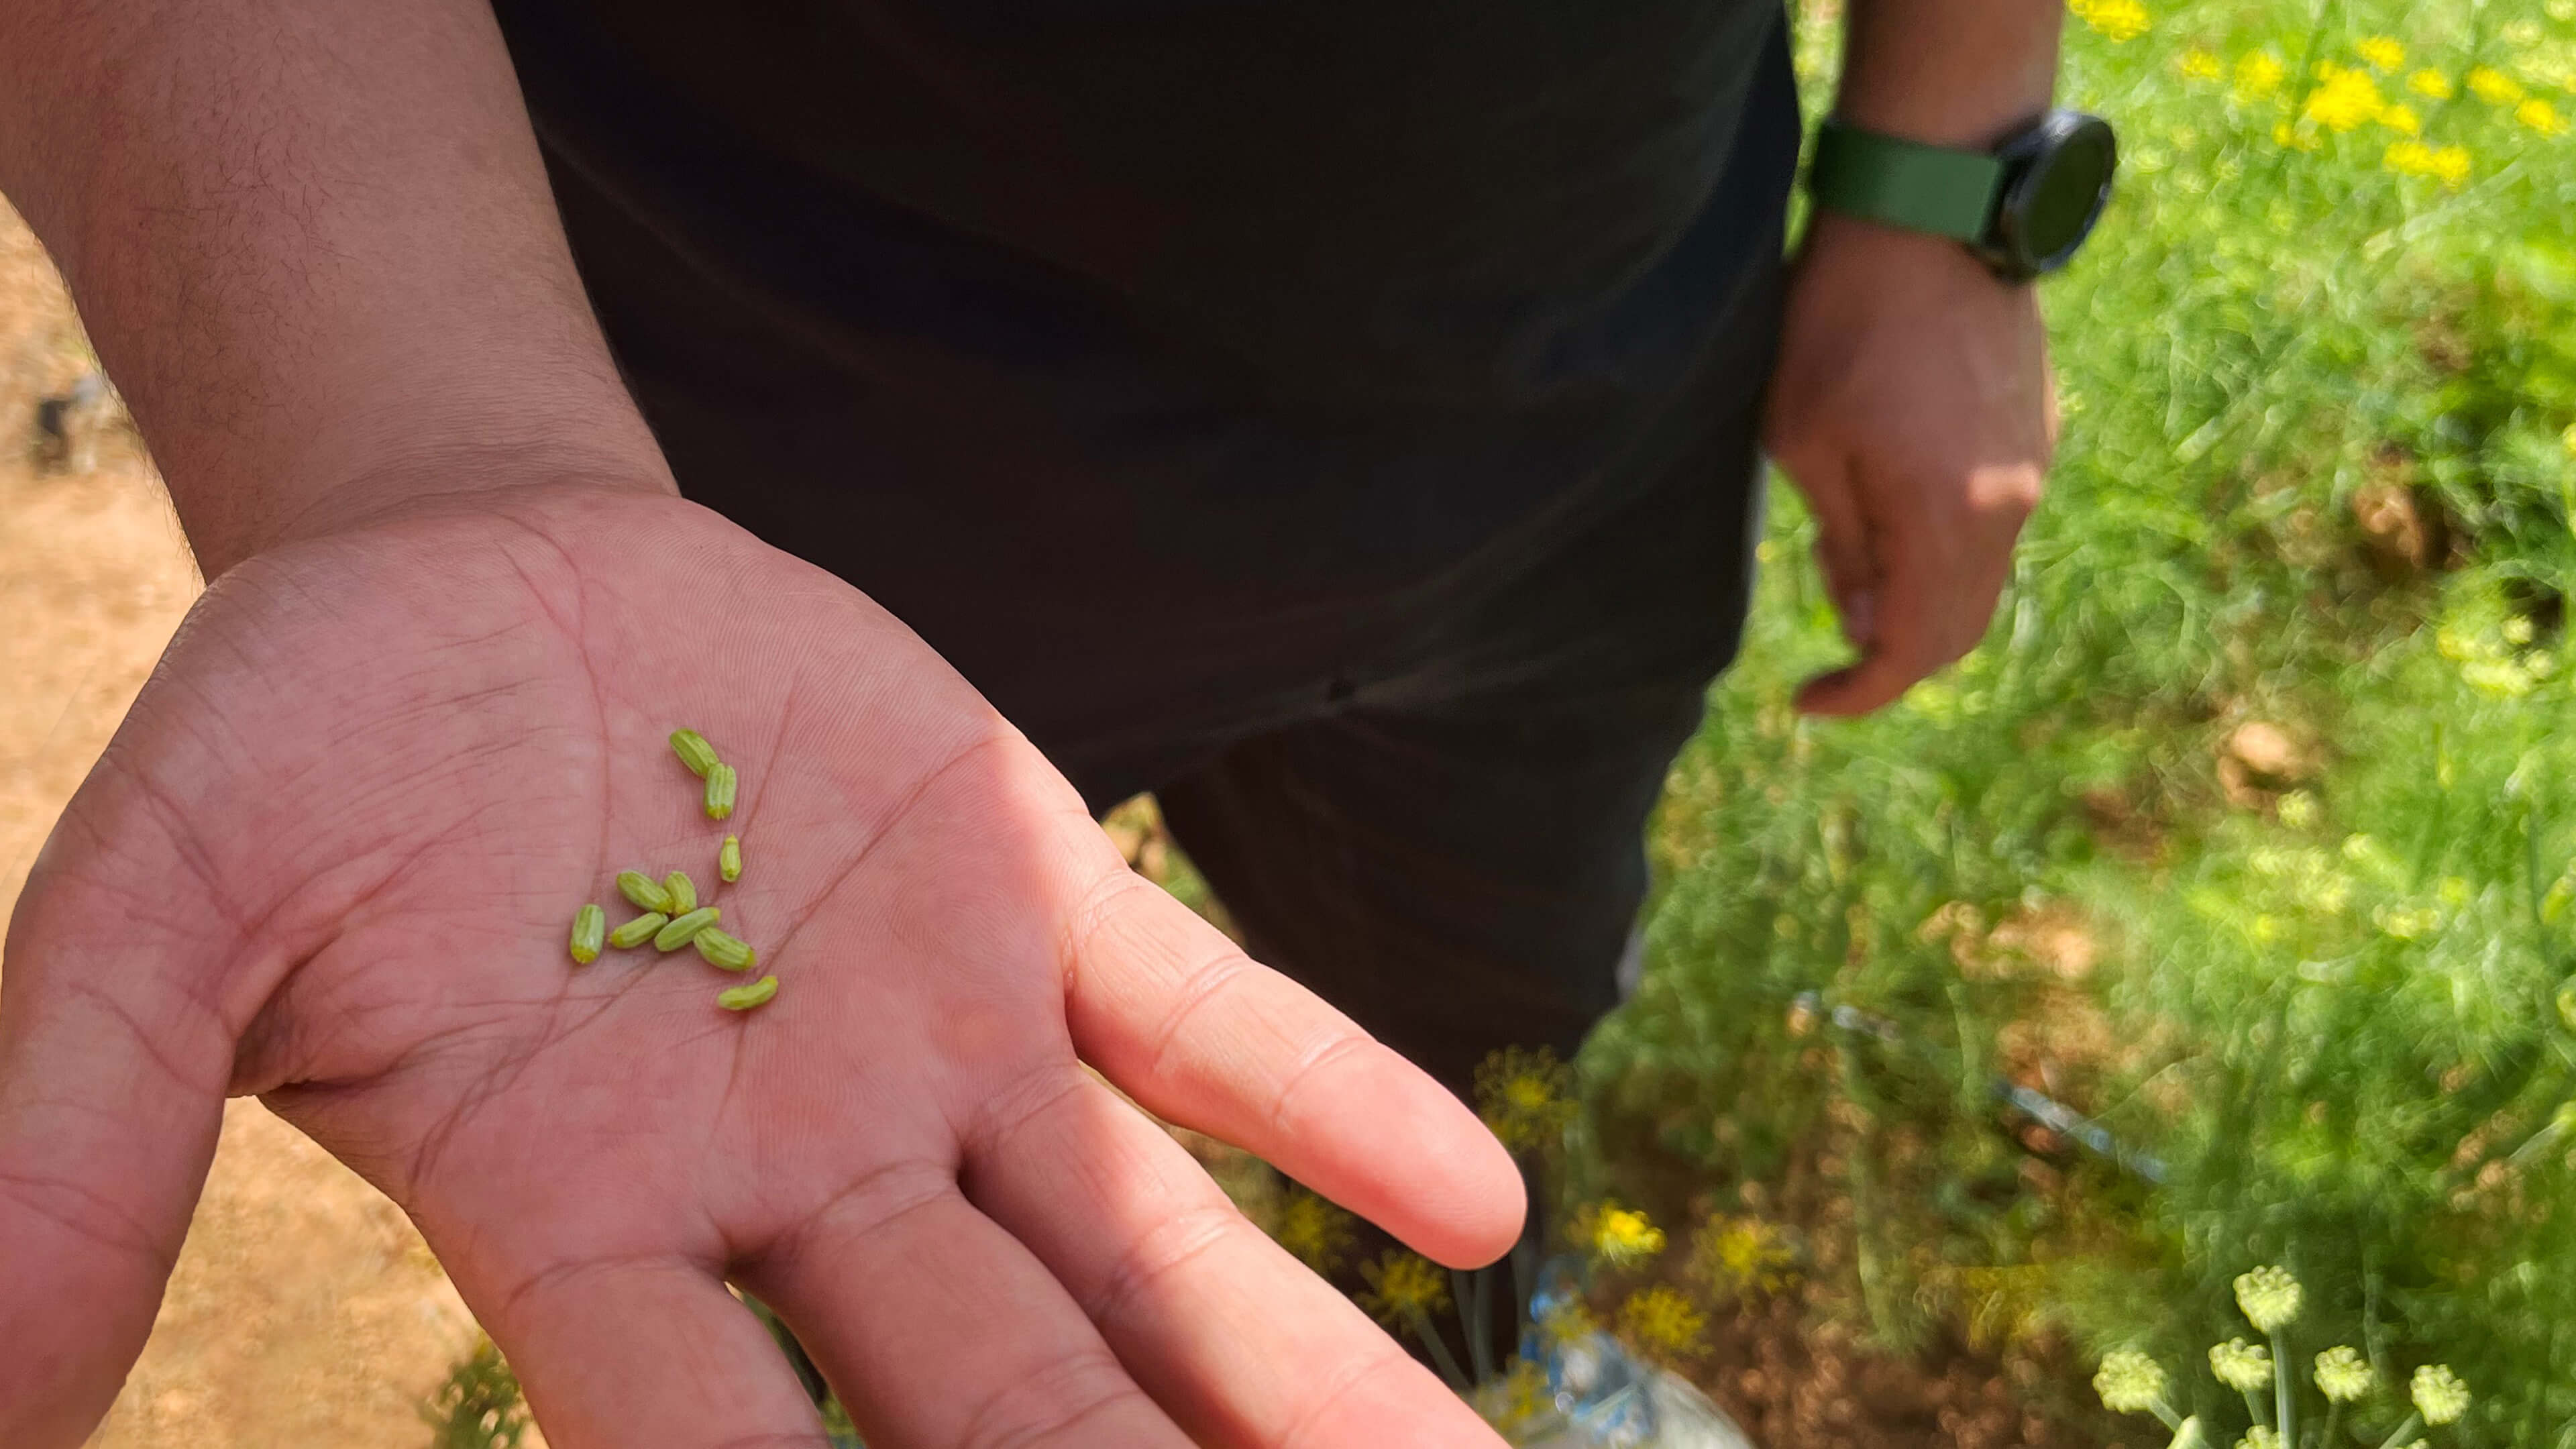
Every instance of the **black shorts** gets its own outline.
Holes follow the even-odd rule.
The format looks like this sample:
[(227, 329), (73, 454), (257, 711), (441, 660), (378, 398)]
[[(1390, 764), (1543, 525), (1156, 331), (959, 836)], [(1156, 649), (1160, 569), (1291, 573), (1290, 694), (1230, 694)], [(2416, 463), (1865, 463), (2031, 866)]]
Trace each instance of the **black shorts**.
[(1098, 812), (1147, 789), (1260, 958), (1304, 982), (1453, 1086), (1497, 1046), (1546, 1045), (1567, 1054), (1617, 998), (1646, 881), (1642, 826), (1741, 633), (1759, 524), (1758, 410), (1777, 328), (1781, 204), (1796, 139), (1794, 111), (1747, 131), (1774, 163), (1737, 167), (1709, 204), (1721, 216), (1641, 287), (1629, 324), (1655, 335), (1596, 367), (1579, 358), (1509, 398), (1368, 412), (1306, 408), (1093, 318), (1033, 329), (1030, 312), (1080, 301), (994, 297), (950, 276), (903, 278), (901, 222), (875, 237), (894, 275), (869, 316), (755, 294), (549, 153), (570, 239), (622, 370), (687, 494), (853, 583), (924, 635), (1060, 767)]

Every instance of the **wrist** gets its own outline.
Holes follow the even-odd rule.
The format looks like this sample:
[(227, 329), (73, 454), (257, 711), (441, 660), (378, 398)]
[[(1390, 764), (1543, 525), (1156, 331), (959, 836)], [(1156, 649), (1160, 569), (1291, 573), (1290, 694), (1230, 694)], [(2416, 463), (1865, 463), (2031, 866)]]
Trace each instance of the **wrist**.
[(478, 436), (414, 437), (374, 449), (335, 468), (316, 467), (251, 488), (210, 490), (227, 504), (216, 516), (188, 520), (187, 532), (203, 573), (209, 580), (243, 559), (293, 544), (430, 512), (493, 511), (534, 493), (578, 489), (676, 498), (677, 486), (648, 433), (639, 439), (513, 436), (488, 432)]
[(2021, 294), (2034, 290), (2026, 284), (2000, 278), (1970, 250), (1951, 238), (1818, 206), (1812, 212), (1799, 246), (1802, 259), (1831, 254), (1857, 263), (1857, 276), (1889, 279), (1934, 276), (2001, 293)]

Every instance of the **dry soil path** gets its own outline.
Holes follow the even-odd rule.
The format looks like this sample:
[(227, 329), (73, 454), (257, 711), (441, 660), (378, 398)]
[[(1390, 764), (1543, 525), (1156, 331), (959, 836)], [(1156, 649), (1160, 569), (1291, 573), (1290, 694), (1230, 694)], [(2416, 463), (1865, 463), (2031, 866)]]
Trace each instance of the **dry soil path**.
[[(415, 1407), (474, 1341), (475, 1326), (407, 1220), (390, 1202), (254, 1102), (231, 1103), (211, 1177), (146, 1351), (93, 1444), (98, 1449), (374, 1449), (429, 1442)], [(99, 754), (200, 586), (164, 494), (109, 396), (55, 408), (62, 426), (50, 431), (38, 419), (44, 400), (78, 397), (74, 385), (92, 365), (58, 280), (16, 218), (0, 203), (0, 918), (4, 920), (55, 817)]]

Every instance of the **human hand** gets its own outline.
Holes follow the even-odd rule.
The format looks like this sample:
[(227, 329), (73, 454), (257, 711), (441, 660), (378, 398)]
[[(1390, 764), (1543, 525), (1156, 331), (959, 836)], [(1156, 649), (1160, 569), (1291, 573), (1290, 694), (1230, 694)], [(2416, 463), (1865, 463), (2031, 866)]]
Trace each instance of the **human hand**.
[[(1489, 1430), (1360, 1314), (1247, 1223), (1171, 1138), (1082, 1068), (1086, 1061), (1150, 1110), (1248, 1148), (1452, 1265), (1494, 1258), (1518, 1231), (1520, 1185), (1507, 1157), (1455, 1098), (1131, 873), (1054, 769), (916, 636), (846, 585), (669, 496), (544, 487), (424, 505), (263, 553), (214, 581), (47, 845), (11, 925), (0, 1005), (0, 1442), (35, 1449), (80, 1441), (140, 1349), (213, 1147), (224, 1095), (254, 1092), (404, 1206), (513, 1364), (555, 1445), (822, 1444), (814, 1410), (728, 1279), (772, 1304), (811, 1349), (870, 1439), (885, 1447), (1497, 1445)], [(575, 968), (565, 934), (585, 900), (625, 916), (610, 879), (624, 865), (688, 870), (783, 984), (777, 1001), (741, 1016), (713, 1004), (730, 979), (683, 953), (614, 952)], [(681, 724), (703, 730), (740, 772), (740, 806), (717, 826), (663, 738)], [(713, 853), (726, 830), (744, 839), (742, 881), (718, 888)]]
[(1819, 524), (1818, 557), (1828, 589), (1860, 660), (1807, 682), (1797, 697), (1802, 711), (1854, 716), (1876, 710), (1980, 641), (2010, 570), (2013, 541), (2038, 499), (2055, 438), (2056, 417), (2039, 312), (2032, 288), (2001, 283), (1953, 241), (1819, 212), (1809, 230), (1790, 283), (1781, 352), (1767, 406), (1764, 445), (1803, 493)]

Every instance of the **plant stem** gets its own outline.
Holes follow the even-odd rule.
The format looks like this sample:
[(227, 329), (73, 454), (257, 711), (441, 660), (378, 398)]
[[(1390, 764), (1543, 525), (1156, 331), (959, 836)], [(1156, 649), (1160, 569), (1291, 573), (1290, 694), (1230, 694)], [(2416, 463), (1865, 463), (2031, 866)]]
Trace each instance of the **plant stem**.
[(1498, 1271), (1493, 1265), (1473, 1271), (1472, 1277), (1474, 1333), (1471, 1341), (1478, 1358), (1479, 1373), (1484, 1379), (1496, 1376), (1491, 1339), (1491, 1293)]
[(2150, 1400), (2149, 1409), (2165, 1426), (2168, 1430), (2179, 1433), (2181, 1426), (2181, 1419), (2162, 1397)]
[(1406, 1309), (1409, 1325), (1426, 1348), (1442, 1376), (1458, 1394), (1466, 1394), (1472, 1387), (1425, 1311), (1417, 1306)]
[(2420, 1413), (2411, 1413), (2399, 1427), (2382, 1442), (2380, 1449), (2393, 1449), (2422, 1422)]
[(2293, 1428), (2291, 1387), (2289, 1382), (2290, 1360), (2285, 1339), (2277, 1326), (2270, 1333), (2274, 1362), (2275, 1404), (2275, 1428), (2285, 1449), (2295, 1449), (2296, 1441)]
[(1535, 1292), (1535, 1258), (1538, 1247), (1527, 1235), (1515, 1243), (1509, 1255), (1512, 1269), (1517, 1320), (1525, 1325), (1531, 1322)]
[(2329, 1415), (2320, 1442), (2327, 1449), (2331, 1449), (2336, 1442), (2336, 1436), (2343, 1410), (2341, 1401), (2330, 1402)]
[(1450, 1268), (1452, 1299), (1463, 1329), (1475, 1382), (1482, 1383), (1494, 1377), (1486, 1315), (1486, 1270), (1465, 1270)]

